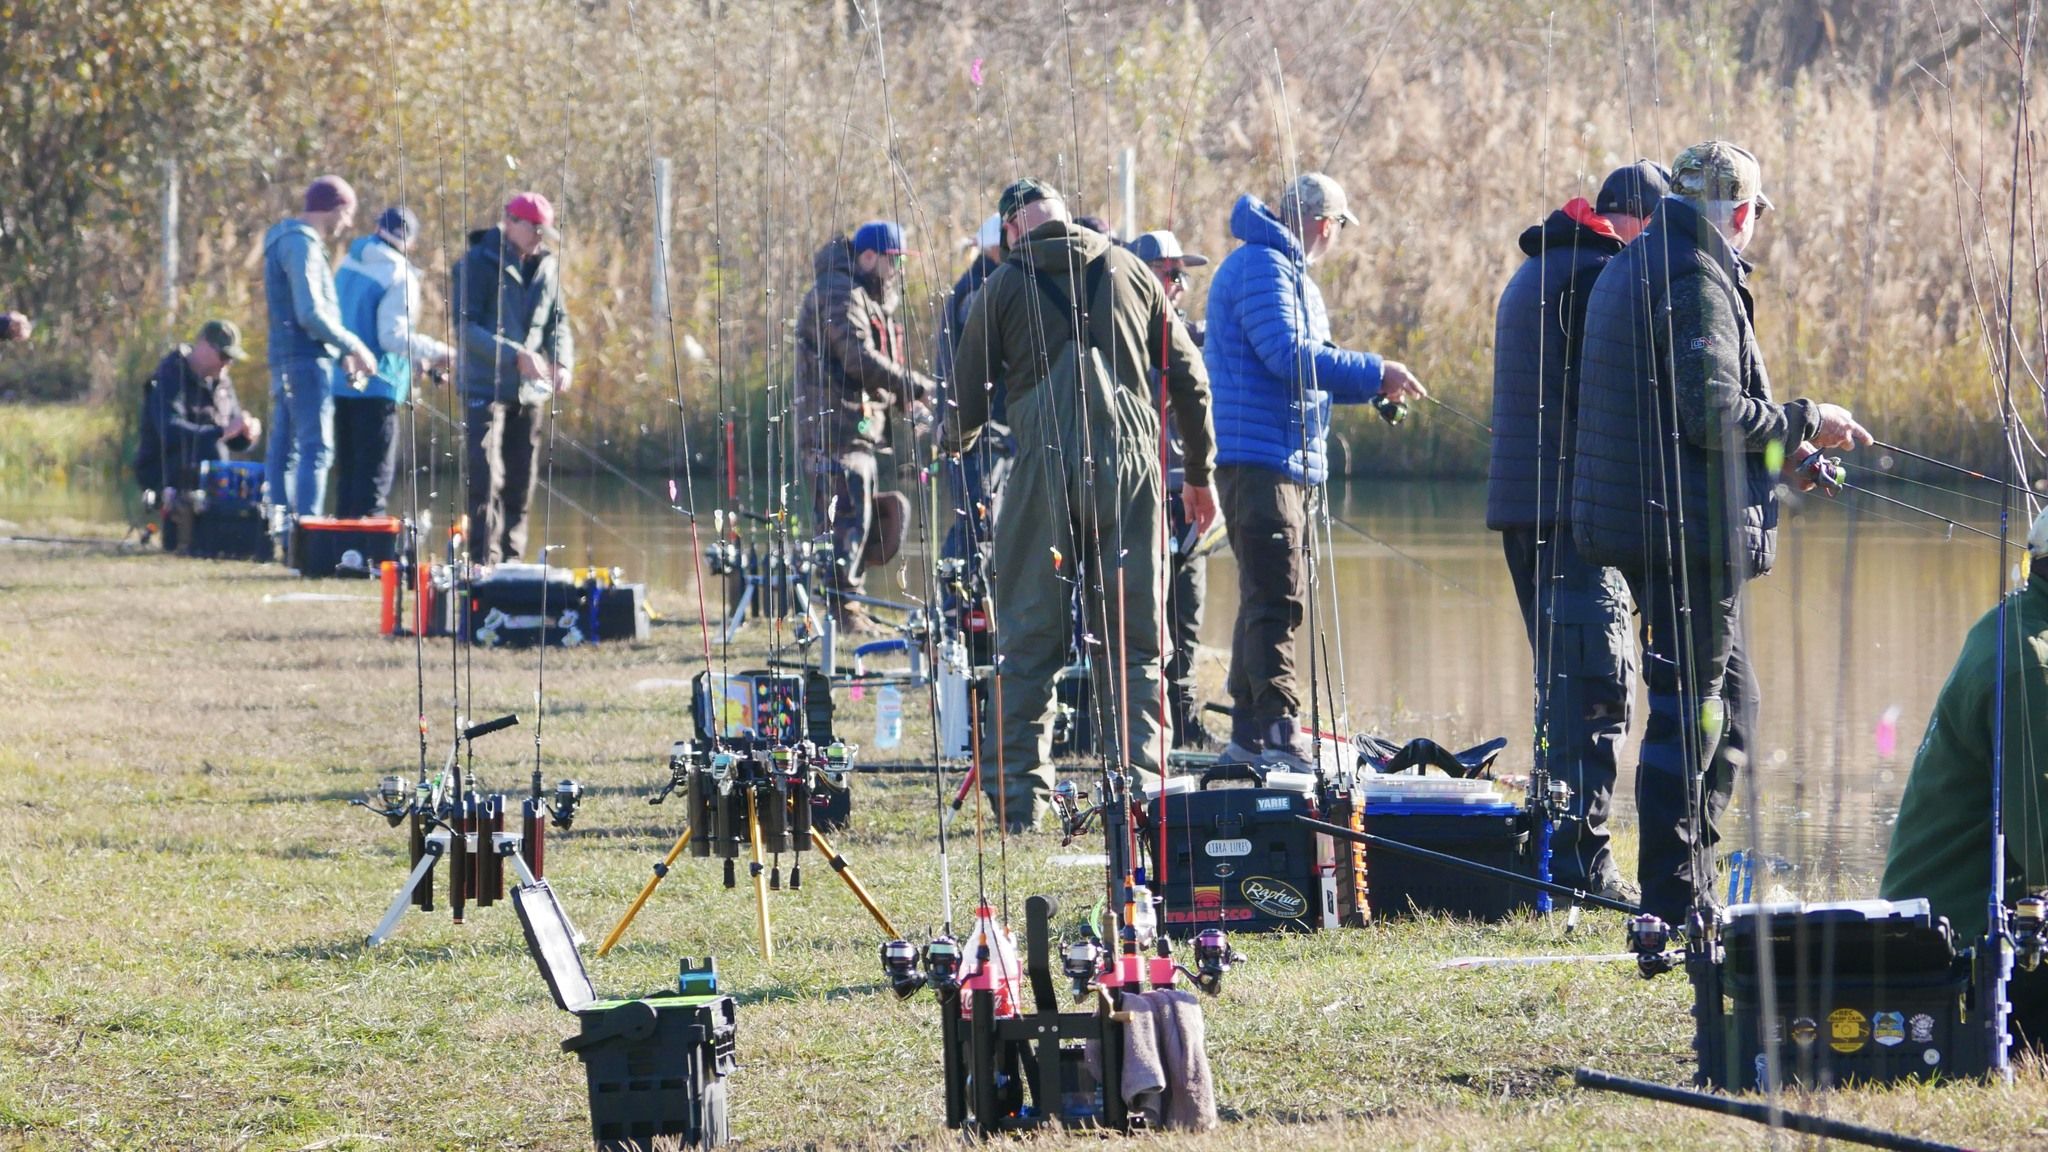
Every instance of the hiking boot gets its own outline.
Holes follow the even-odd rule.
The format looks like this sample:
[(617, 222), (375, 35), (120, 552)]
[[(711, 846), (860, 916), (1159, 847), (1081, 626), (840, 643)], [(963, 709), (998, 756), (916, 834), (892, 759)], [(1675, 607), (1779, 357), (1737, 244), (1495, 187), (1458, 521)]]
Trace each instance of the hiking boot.
[(1281, 717), (1270, 722), (1264, 733), (1264, 752), (1259, 761), (1267, 767), (1306, 773), (1314, 771), (1309, 760), (1310, 748), (1293, 717)]
[(1217, 765), (1243, 765), (1260, 763), (1264, 749), (1263, 729), (1254, 721), (1233, 711), (1229, 742), (1217, 759)]
[(1214, 752), (1218, 747), (1218, 741), (1200, 720), (1201, 708), (1191, 701), (1175, 701), (1171, 710), (1173, 747), (1177, 750), (1196, 752)]
[(1594, 894), (1608, 900), (1616, 901), (1640, 907), (1642, 893), (1639, 886), (1618, 876), (1611, 876), (1597, 888), (1593, 890)]

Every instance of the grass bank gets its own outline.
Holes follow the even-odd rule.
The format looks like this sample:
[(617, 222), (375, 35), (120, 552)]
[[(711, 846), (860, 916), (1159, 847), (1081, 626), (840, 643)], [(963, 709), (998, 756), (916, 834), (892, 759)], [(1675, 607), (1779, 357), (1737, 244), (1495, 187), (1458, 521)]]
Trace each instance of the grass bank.
[[(0, 631), (0, 692), (11, 702), (0, 766), (0, 842), (8, 846), (9, 929), (0, 938), (0, 1148), (553, 1149), (584, 1147), (587, 1129), (581, 1068), (555, 1045), (572, 1023), (552, 1007), (507, 905), (474, 911), (467, 926), (416, 913), (376, 952), (361, 942), (404, 873), (402, 835), (346, 804), (382, 773), (412, 771), (417, 692), (440, 740), (453, 680), (446, 652), (431, 652), (422, 689), (410, 646), (377, 638), (372, 601), (276, 601), (300, 591), (368, 595), (364, 585), (304, 584), (267, 569), (106, 549), (0, 548), (0, 578), (19, 625)], [(1615, 951), (1619, 922), (1598, 913), (1569, 936), (1557, 919), (1481, 927), (1425, 919), (1320, 936), (1241, 939), (1250, 959), (1207, 1013), (1226, 1126), (1205, 1138), (1158, 1137), (1147, 1146), (1196, 1149), (1771, 1147), (1766, 1131), (1573, 1089), (1568, 1074), (1579, 1063), (1677, 1084), (1689, 1075), (1689, 993), (1677, 977), (1645, 983), (1626, 965), (1591, 963), (1461, 973), (1434, 967), (1452, 955)], [(777, 897), (778, 958), (760, 962), (746, 895), (721, 889), (715, 864), (684, 860), (612, 957), (589, 963), (600, 990), (634, 993), (672, 982), (677, 955), (713, 953), (742, 1006), (734, 1127), (747, 1147), (957, 1147), (942, 1127), (935, 1010), (929, 998), (898, 1004), (877, 978), (877, 929), (815, 862), (803, 891)], [(647, 646), (549, 654), (545, 728), (534, 727), (532, 657), (478, 652), (462, 687), (477, 717), (518, 709), (528, 723), (477, 746), (487, 783), (513, 791), (530, 771), (539, 730), (548, 776), (578, 775), (590, 789), (578, 828), (550, 846), (550, 874), (574, 920), (594, 939), (618, 916), (676, 830), (677, 809), (641, 803), (687, 718), (677, 690), (697, 642), (694, 622), (668, 623)], [(921, 935), (938, 919), (929, 778), (866, 775), (857, 782), (856, 821), (839, 845), (899, 927)], [(2043, 1069), (2029, 1064), (2014, 1085), (1842, 1092), (1813, 1103), (1831, 1114), (1980, 1147), (2040, 1147)], [(1009, 846), (1008, 894), (1057, 891), (1074, 907), (1096, 873), (1051, 865), (1055, 841), (1036, 837)], [(970, 842), (956, 856), (954, 881), (963, 914), (978, 875)], [(865, 702), (849, 706), (851, 730), (866, 732)], [(1000, 896), (1002, 874), (991, 852), (986, 881)], [(1044, 1145), (1100, 1148), (1089, 1136)]]
[(125, 466), (126, 421), (113, 405), (82, 403), (24, 403), (0, 404), (0, 490), (96, 483), (119, 473)]

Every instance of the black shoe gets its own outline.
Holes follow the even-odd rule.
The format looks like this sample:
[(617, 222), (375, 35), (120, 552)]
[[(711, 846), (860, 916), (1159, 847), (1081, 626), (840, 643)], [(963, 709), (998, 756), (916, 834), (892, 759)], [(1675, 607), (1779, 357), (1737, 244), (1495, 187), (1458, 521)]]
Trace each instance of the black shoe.
[(1294, 717), (1281, 717), (1271, 722), (1266, 728), (1264, 742), (1265, 750), (1260, 762), (1268, 767), (1297, 772), (1313, 772), (1309, 759), (1310, 751)]

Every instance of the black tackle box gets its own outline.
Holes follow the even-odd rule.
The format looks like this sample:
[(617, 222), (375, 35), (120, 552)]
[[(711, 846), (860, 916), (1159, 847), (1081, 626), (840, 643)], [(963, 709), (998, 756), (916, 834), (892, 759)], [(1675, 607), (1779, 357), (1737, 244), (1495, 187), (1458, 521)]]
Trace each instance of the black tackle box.
[[(1146, 805), (1145, 852), (1153, 862), (1152, 877), (1164, 877), (1161, 929), (1173, 937), (1188, 937), (1212, 926), (1234, 931), (1308, 930), (1335, 925), (1336, 901), (1328, 841), (1296, 818), (1317, 815), (1312, 778), (1304, 774), (1271, 774), (1252, 766), (1216, 766), (1201, 775), (1195, 788), (1152, 797)], [(1166, 822), (1167, 860), (1158, 861), (1158, 828), (1162, 817)], [(1212, 784), (1238, 780), (1251, 786), (1215, 788)], [(1283, 778), (1290, 786), (1270, 786)]]

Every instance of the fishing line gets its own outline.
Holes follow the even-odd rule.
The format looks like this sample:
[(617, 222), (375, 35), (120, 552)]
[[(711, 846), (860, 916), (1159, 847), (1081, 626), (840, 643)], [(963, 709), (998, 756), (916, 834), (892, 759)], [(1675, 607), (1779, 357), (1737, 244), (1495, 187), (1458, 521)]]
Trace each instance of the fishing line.
[[(2019, 493), (2033, 499), (2041, 499), (2045, 494), (2031, 488), (2012, 484), (1976, 470), (1923, 454), (1880, 440), (1873, 440), (1872, 446), (1881, 450), (1939, 467)], [(1945, 491), (1953, 491), (1937, 485), (1928, 484)]]

